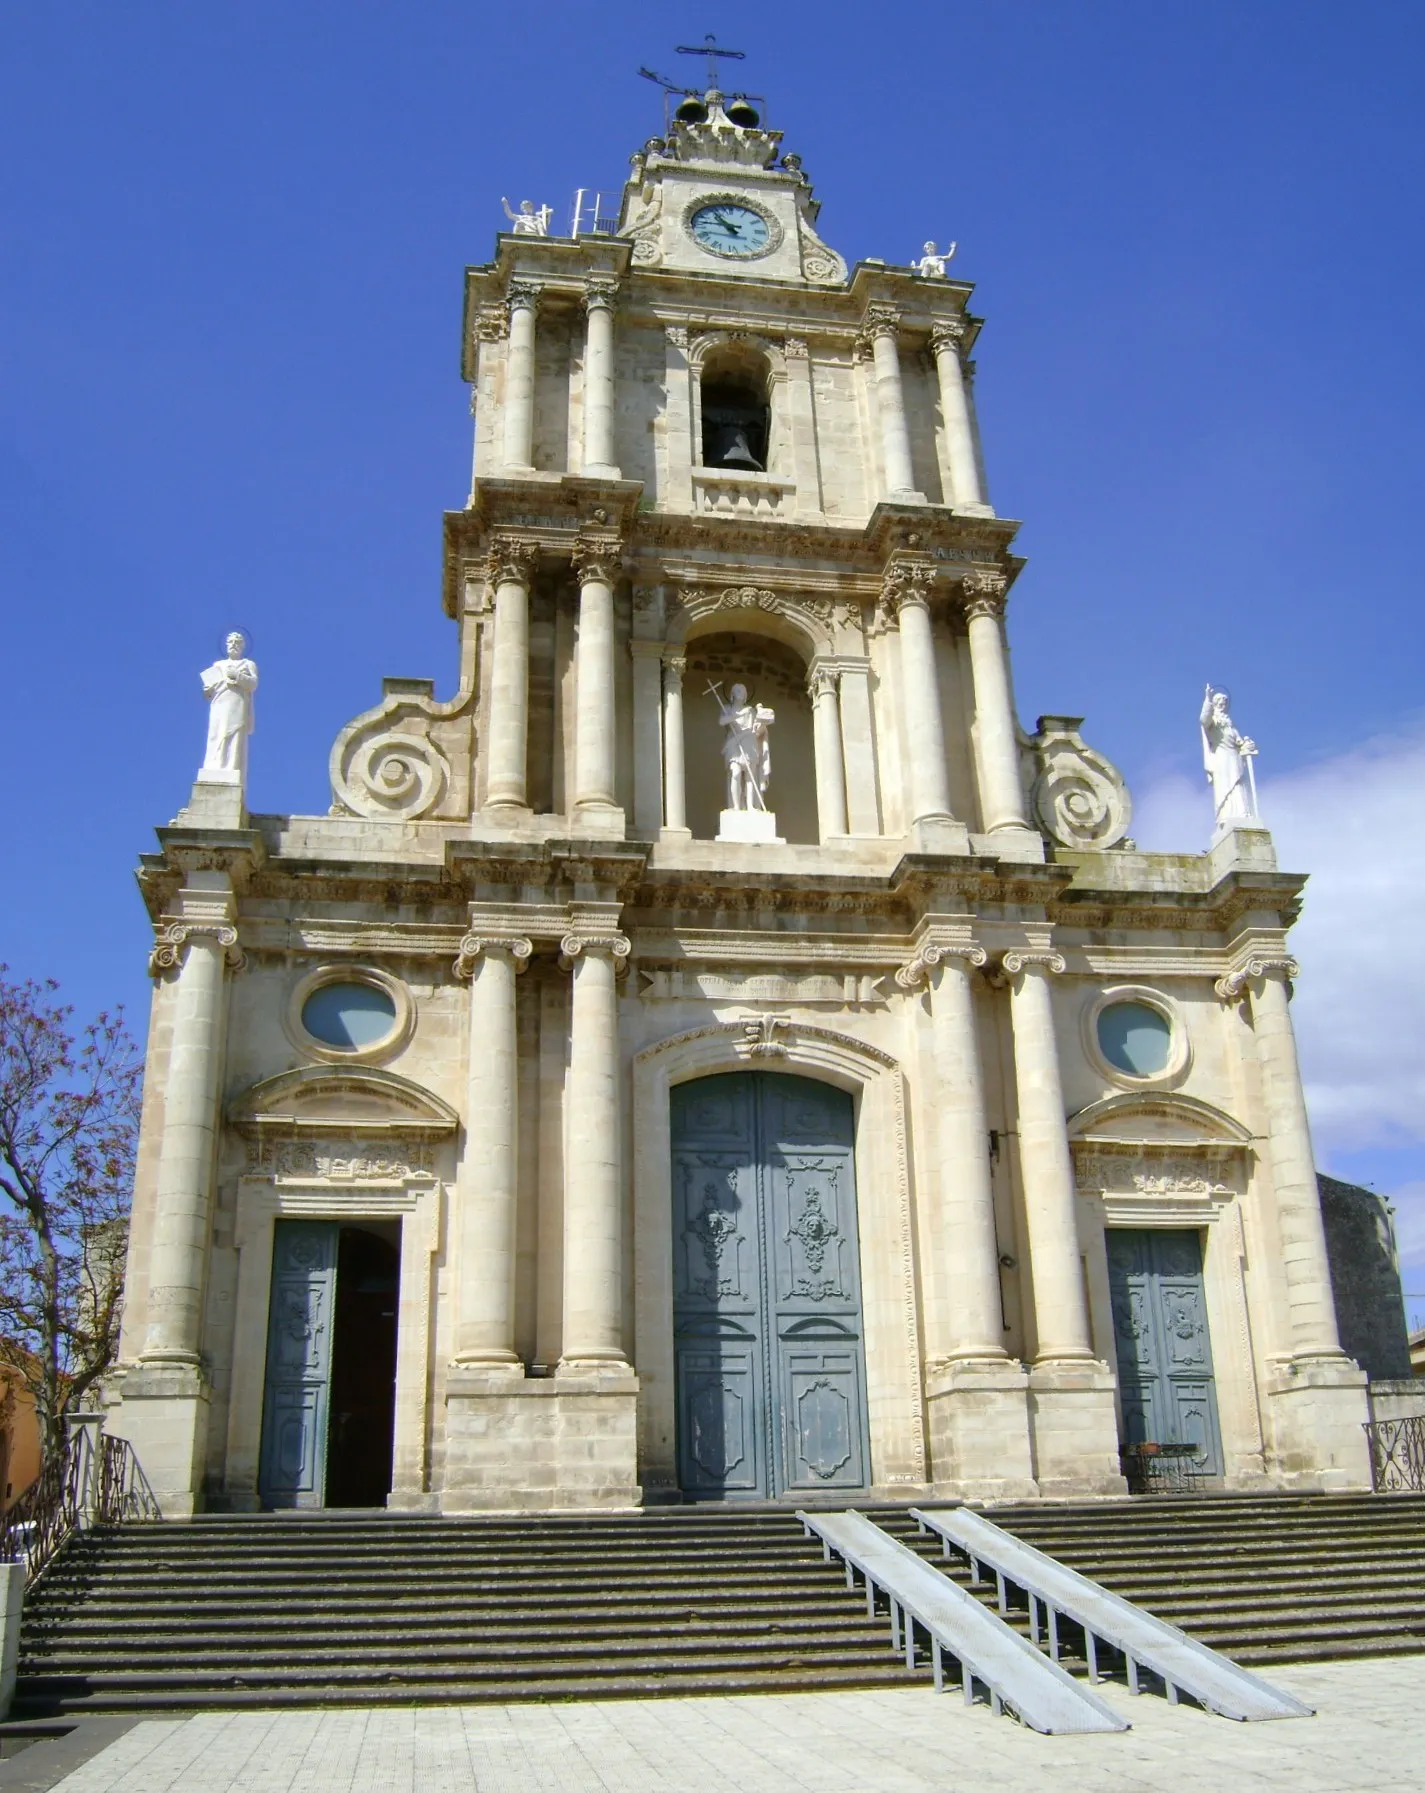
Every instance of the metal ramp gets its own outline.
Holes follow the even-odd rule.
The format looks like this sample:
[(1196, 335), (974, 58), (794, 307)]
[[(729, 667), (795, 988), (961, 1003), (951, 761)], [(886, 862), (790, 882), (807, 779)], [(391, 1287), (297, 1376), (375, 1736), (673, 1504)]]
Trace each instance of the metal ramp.
[(1130, 1693), (1140, 1693), (1140, 1670), (1147, 1669), (1163, 1681), (1168, 1700), (1176, 1703), (1180, 1690), (1219, 1715), (1243, 1721), (1312, 1716), (1313, 1709), (1176, 1628), (1010, 1534), (984, 1517), (962, 1508), (935, 1510), (910, 1509), (921, 1528), (941, 1537), (946, 1555), (952, 1546), (968, 1558), (973, 1579), (978, 1583), (982, 1566), (994, 1573), (1000, 1611), (1007, 1611), (1006, 1584), (1019, 1586), (1028, 1597), (1031, 1634), (1037, 1644), (1043, 1619), (1051, 1658), (1058, 1660), (1060, 1619), (1065, 1617), (1083, 1629), (1090, 1678), (1098, 1681), (1098, 1646), (1103, 1643), (1123, 1653)]
[(1110, 1706), (1019, 1635), (995, 1614), (862, 1514), (854, 1511), (830, 1514), (801, 1511), (797, 1515), (809, 1534), (820, 1537), (828, 1561), (833, 1552), (845, 1561), (848, 1588), (858, 1571), (865, 1580), (868, 1613), (874, 1613), (877, 1588), (889, 1600), (893, 1648), (904, 1649), (907, 1666), (915, 1666), (917, 1624), (930, 1639), (936, 1689), (944, 1689), (943, 1656), (947, 1652), (960, 1663), (965, 1701), (972, 1704), (976, 1680), (984, 1686), (996, 1714), (1007, 1706), (1029, 1727), (1048, 1734), (1116, 1732), (1131, 1728)]

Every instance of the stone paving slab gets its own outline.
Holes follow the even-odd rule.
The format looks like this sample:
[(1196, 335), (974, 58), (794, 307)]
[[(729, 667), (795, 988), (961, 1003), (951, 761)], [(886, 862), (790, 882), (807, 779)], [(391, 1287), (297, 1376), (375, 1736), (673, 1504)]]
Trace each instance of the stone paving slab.
[(1180, 1785), (1199, 1793), (1345, 1793), (1348, 1789), (1425, 1787), (1425, 1656), (1273, 1670), (1272, 1678), (1317, 1707), (1317, 1717), (1245, 1725), (1110, 1685), (1102, 1691), (1134, 1724), (1124, 1735), (1044, 1737), (948, 1694), (920, 1690), (284, 1713), (260, 1712), (141, 1722), (55, 1785), (55, 1793), (1032, 1793), (1156, 1793)]

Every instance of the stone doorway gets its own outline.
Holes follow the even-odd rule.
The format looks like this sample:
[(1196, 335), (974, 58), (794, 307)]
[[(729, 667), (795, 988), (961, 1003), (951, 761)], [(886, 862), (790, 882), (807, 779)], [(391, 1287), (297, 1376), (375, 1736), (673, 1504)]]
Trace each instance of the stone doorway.
[(678, 1476), (684, 1500), (760, 1498), (865, 1489), (870, 1479), (854, 1155), (854, 1117), (851, 1097), (830, 1085), (776, 1073), (747, 1072), (706, 1077), (670, 1091), (674, 1323)]
[(272, 1508), (384, 1507), (392, 1486), (401, 1230), (399, 1221), (280, 1220), (275, 1223), (259, 1478), (260, 1504)]
[(1195, 1473), (1214, 1476), (1222, 1473), (1222, 1455), (1211, 1345), (1205, 1301), (1201, 1234), (1191, 1229), (1109, 1227), (1106, 1241), (1124, 1445), (1189, 1444), (1196, 1446)]

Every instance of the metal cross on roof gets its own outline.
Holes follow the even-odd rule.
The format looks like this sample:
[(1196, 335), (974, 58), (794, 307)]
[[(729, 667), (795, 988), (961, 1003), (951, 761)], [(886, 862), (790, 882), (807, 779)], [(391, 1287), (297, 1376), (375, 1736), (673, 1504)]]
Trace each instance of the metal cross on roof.
[(715, 89), (719, 86), (717, 58), (745, 60), (745, 53), (739, 50), (721, 48), (716, 45), (715, 34), (708, 34), (702, 46), (676, 46), (676, 53), (707, 57), (708, 70), (707, 79), (709, 89)]

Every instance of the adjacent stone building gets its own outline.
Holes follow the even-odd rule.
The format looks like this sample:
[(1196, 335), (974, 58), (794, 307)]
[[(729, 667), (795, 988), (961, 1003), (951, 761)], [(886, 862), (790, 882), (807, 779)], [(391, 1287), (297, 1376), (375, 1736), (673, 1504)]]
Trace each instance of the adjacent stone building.
[[(748, 107), (707, 94), (636, 155), (614, 235), (508, 234), (466, 278), (464, 354), (477, 412), (470, 502), (446, 518), (444, 600), (459, 652), (453, 695), (398, 678), (335, 741), (328, 815), (248, 815), (237, 775), (201, 783), (139, 873), (156, 932), (147, 1096), (122, 1353), (110, 1423), (133, 1441), (167, 1512), (324, 1504), (449, 1511), (689, 1499), (1064, 1494), (1120, 1490), (1124, 1443), (1191, 1442), (1204, 1475), (1225, 1488), (1365, 1486), (1365, 1376), (1340, 1348), (1290, 1012), (1288, 933), (1302, 893), (1259, 826), (1226, 828), (1202, 855), (1137, 852), (1123, 780), (1066, 715), (1017, 724), (1005, 631), (1018, 527), (991, 508), (974, 419), (971, 288), (941, 274), (844, 260), (820, 238), (808, 176)], [(766, 806), (727, 812), (724, 701), (737, 683), (772, 717)]]

